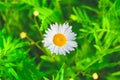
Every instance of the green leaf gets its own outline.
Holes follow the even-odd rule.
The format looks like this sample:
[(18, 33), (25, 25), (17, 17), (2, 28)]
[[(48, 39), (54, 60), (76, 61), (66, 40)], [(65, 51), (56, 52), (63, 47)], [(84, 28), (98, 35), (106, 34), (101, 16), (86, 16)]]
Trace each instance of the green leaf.
[(64, 80), (64, 63), (60, 70), (57, 74), (56, 78), (54, 79), (57, 80)]
[(54, 61), (50, 56), (42, 55), (44, 56), (40, 56), (40, 58), (46, 61), (54, 62), (52, 61)]
[(0, 10), (8, 8), (8, 6), (2, 2), (0, 0)]
[(46, 77), (42, 77), (45, 79), (43, 80), (50, 80)]
[(99, 51), (101, 51), (101, 47), (97, 45), (94, 45), (95, 48)]
[(113, 76), (120, 76), (120, 71), (118, 71), (111, 74)]
[(19, 80), (18, 74), (16, 72), (13, 68), (9, 68), (11, 69), (8, 69), (8, 72), (12, 74), (16, 79), (17, 80)]

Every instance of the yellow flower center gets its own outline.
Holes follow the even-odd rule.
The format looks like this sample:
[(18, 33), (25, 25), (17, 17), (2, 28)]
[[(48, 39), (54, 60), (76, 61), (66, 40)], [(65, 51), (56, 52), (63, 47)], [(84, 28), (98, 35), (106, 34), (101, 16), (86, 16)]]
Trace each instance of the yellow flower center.
[(53, 40), (54, 44), (60, 47), (66, 44), (66, 38), (64, 34), (59, 33), (57, 34), (53, 37)]

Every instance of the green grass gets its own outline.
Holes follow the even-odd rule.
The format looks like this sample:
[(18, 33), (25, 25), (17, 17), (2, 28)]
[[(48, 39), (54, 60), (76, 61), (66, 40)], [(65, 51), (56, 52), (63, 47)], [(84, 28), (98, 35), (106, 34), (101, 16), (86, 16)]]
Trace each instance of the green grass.
[[(120, 78), (120, 21), (120, 0), (63, 0), (1, 0), (0, 3), (0, 80), (72, 80), (70, 79), (77, 80), (93, 80), (92, 73), (97, 73), (99, 77), (99, 80), (119, 80)], [(61, 55), (52, 54), (48, 49), (44, 47), (42, 41), (44, 37), (42, 36), (45, 34), (45, 30), (47, 30), (51, 24), (55, 23), (62, 24), (67, 21), (72, 27), (73, 32), (77, 33), (76, 41), (78, 44), (77, 48), (74, 49), (76, 50), (69, 53), (71, 54)], [(20, 38), (20, 32), (24, 32), (28, 35), (24, 39)], [(34, 11), (38, 11), (39, 15), (34, 17)]]

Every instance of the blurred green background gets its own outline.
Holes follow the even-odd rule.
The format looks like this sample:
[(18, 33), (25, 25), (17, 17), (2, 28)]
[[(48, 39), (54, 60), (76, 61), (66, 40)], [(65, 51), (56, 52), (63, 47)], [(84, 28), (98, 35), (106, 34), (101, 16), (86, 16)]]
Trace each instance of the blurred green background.
[[(120, 0), (0, 0), (0, 80), (119, 80), (120, 78)], [(77, 34), (76, 41), (78, 44), (77, 48), (69, 54), (64, 55), (60, 55), (52, 54), (48, 49), (44, 47), (42, 42), (43, 38), (43, 34), (45, 34), (45, 30), (47, 30), (51, 24), (55, 23), (62, 24), (67, 21), (72, 27), (73, 31)], [(99, 77), (95, 79), (96, 76)], [(92, 74), (97, 73), (94, 75)]]

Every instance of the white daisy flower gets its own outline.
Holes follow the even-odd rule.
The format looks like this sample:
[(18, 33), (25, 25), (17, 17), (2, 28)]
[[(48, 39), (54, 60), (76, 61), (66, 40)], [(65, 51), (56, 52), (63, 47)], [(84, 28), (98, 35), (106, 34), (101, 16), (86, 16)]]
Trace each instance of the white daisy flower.
[(47, 30), (45, 36), (44, 34), (45, 37), (43, 41), (41, 42), (43, 42), (45, 47), (49, 47), (47, 48), (53, 53), (60, 54), (64, 54), (65, 55), (66, 53), (70, 53), (69, 52), (74, 50), (74, 49), (77, 45), (77, 44), (74, 40), (76, 36), (77, 35), (73, 32), (72, 31), (72, 26), (68, 26), (70, 25), (68, 23), (64, 23), (63, 25), (60, 24), (59, 26), (56, 22), (55, 24), (49, 26), (51, 27)]

